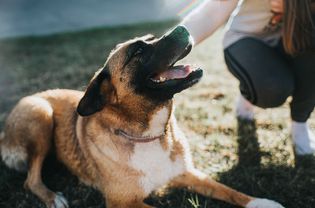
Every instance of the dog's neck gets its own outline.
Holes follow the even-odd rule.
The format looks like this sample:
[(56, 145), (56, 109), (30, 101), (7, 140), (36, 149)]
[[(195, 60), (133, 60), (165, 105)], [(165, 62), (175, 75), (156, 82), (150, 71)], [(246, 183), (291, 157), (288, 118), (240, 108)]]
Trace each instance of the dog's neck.
[(115, 129), (114, 133), (119, 136), (123, 137), (129, 141), (135, 143), (147, 143), (152, 142), (156, 140), (162, 139), (165, 135), (165, 133), (162, 134), (158, 136), (148, 136), (142, 137), (144, 136), (139, 136), (131, 135), (125, 132), (124, 130), (120, 129)]
[[(168, 102), (167, 104), (158, 106), (154, 108), (136, 108), (137, 110), (133, 109), (122, 109), (122, 108), (114, 110), (116, 115), (116, 119), (111, 120), (110, 118), (106, 118), (106, 116), (111, 114), (104, 112), (104, 116), (102, 120), (106, 121), (107, 125), (115, 135), (116, 135), (132, 142), (138, 142), (142, 143), (154, 141), (163, 138), (165, 135), (167, 127), (168, 126), (173, 109), (173, 102)], [(138, 111), (141, 109), (141, 112)]]
[[(156, 104), (147, 102), (137, 103), (133, 102), (125, 105), (108, 105), (99, 112), (87, 117), (83, 117), (79, 116), (78, 121), (78, 125), (82, 126), (83, 130), (77, 133), (78, 137), (82, 138), (88, 135), (92, 138), (99, 135), (92, 135), (89, 126), (89, 122), (94, 124), (101, 130), (98, 132), (108, 133), (113, 136), (113, 142), (128, 141), (135, 143), (137, 142), (142, 143), (150, 142), (158, 140), (158, 139), (163, 140), (166, 138), (167, 130), (170, 125), (170, 119), (173, 112), (173, 101), (170, 100), (164, 103), (158, 103)], [(85, 123), (84, 127), (81, 123)]]
[(142, 133), (143, 136), (148, 137), (157, 137), (161, 135), (165, 134), (166, 129), (168, 122), (169, 122), (172, 111), (172, 106), (164, 106), (154, 112), (150, 115), (149, 114), (148, 125), (147, 123), (148, 128)]

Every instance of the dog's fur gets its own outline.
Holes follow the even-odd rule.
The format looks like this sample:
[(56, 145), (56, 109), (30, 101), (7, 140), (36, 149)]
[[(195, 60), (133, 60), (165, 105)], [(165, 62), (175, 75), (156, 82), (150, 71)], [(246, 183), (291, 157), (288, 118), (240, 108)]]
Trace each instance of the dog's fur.
[[(143, 68), (145, 58), (147, 66), (169, 67), (164, 62), (168, 57), (182, 55), (180, 43), (172, 43), (162, 44), (168, 36), (158, 39), (148, 36), (131, 40), (119, 45), (110, 55), (103, 68), (98, 71), (92, 79), (85, 93), (71, 90), (51, 90), (31, 95), (20, 100), (7, 119), (4, 131), (1, 135), (1, 153), (3, 161), (11, 168), (28, 171), (25, 187), (37, 196), (50, 208), (57, 208), (68, 207), (66, 200), (61, 194), (57, 194), (47, 188), (41, 180), (41, 170), (43, 161), (50, 150), (54, 148), (58, 159), (63, 163), (83, 182), (100, 190), (104, 196), (107, 208), (150, 208), (143, 201), (152, 191), (166, 184), (178, 187), (187, 187), (201, 194), (244, 207), (252, 205), (256, 207), (281, 207), (274, 203), (273, 205), (259, 204), (255, 198), (245, 195), (212, 180), (203, 173), (194, 168), (186, 138), (177, 126), (173, 111), (172, 95), (194, 84), (201, 77), (200, 72), (189, 80), (163, 89), (162, 90), (146, 87), (142, 76), (149, 67)], [(137, 44), (145, 48), (140, 50)]]

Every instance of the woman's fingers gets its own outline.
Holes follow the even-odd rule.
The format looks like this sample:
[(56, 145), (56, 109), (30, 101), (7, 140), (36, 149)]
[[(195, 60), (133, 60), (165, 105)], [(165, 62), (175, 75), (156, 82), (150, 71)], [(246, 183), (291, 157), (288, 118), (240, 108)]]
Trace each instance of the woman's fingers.
[(283, 4), (283, 0), (270, 0), (271, 10), (272, 12), (277, 13), (283, 13), (284, 8)]

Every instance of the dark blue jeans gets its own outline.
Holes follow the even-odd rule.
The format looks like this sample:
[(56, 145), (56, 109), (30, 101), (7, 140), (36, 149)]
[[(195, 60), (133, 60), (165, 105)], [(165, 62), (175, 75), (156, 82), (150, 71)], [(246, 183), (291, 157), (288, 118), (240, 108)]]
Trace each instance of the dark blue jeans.
[(224, 53), (226, 63), (230, 72), (240, 81), (240, 88), (241, 94), (253, 104), (263, 108), (270, 108), (282, 105), (289, 96), (292, 96), (292, 101), (290, 105), (291, 109), (291, 116), (294, 121), (300, 122), (304, 122), (308, 119), (314, 108), (315, 104), (315, 52), (307, 52), (294, 57), (287, 55), (284, 51), (281, 43), (276, 47), (271, 47), (259, 40), (252, 38), (246, 38), (238, 41), (225, 49)]

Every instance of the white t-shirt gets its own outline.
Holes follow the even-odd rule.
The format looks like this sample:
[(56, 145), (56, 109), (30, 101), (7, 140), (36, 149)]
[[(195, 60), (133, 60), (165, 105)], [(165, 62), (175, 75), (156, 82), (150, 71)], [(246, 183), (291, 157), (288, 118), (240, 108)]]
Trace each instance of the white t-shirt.
[(272, 20), (277, 17), (271, 12), (270, 0), (240, 0), (238, 5), (232, 14), (230, 18), (226, 27), (226, 31), (223, 42), (224, 48), (226, 48), (237, 41), (245, 37), (253, 37), (262, 40), (268, 44), (272, 46), (276, 45), (279, 41), (281, 36), (281, 32), (282, 22), (278, 22), (275, 24)]

